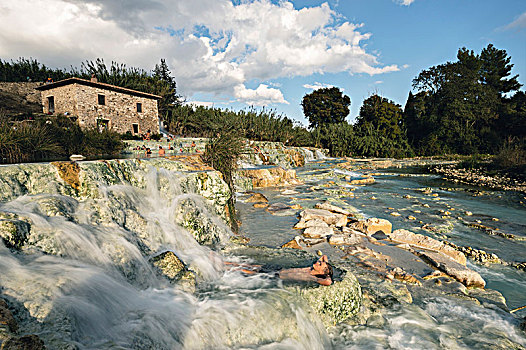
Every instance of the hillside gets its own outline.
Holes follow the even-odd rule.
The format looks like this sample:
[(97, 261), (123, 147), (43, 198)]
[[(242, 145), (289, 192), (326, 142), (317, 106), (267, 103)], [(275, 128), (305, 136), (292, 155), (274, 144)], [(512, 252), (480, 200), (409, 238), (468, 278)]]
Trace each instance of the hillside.
[(24, 83), (0, 82), (0, 115), (12, 115), (32, 113), (41, 113), (42, 109), (40, 99), (40, 92), (34, 89), (43, 83)]

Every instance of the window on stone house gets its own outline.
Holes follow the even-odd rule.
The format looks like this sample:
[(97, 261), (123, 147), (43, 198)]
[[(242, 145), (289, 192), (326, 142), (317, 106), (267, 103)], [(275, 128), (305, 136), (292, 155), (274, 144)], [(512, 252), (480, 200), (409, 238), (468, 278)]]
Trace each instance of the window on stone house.
[(139, 132), (139, 125), (135, 123), (133, 123), (132, 126), (133, 134), (138, 134)]
[(105, 99), (105, 95), (99, 94), (98, 95), (98, 104), (100, 105), (104, 105), (106, 104), (105, 101), (106, 103)]
[(142, 113), (142, 103), (137, 103), (136, 105), (137, 111), (138, 113)]

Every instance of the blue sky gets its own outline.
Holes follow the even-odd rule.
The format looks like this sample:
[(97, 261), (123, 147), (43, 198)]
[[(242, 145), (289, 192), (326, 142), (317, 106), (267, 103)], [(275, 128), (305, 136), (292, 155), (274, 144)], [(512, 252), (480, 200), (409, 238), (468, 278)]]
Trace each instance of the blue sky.
[[(404, 106), (411, 87), (411, 81), (421, 71), (431, 66), (455, 60), (458, 49), (465, 46), (478, 52), (490, 43), (500, 49), (505, 49), (512, 58), (514, 66), (513, 74), (519, 74), (519, 80), (522, 84), (526, 83), (526, 20), (522, 22), (522, 27), (505, 28), (526, 11), (526, 1), (504, 1), (482, 0), (473, 1), (431, 0), (417, 0), (408, 6), (402, 6), (394, 2), (378, 0), (348, 0), (346, 1), (329, 1), (330, 6), (353, 23), (364, 23), (363, 30), (373, 34), (366, 44), (368, 51), (378, 53), (379, 61), (384, 64), (409, 65), (398, 71), (375, 75), (363, 74), (350, 75), (346, 72), (333, 74), (315, 74), (311, 76), (280, 79), (275, 79), (277, 83), (282, 84), (285, 98), (290, 101), (290, 105), (274, 105), (277, 110), (296, 119), (304, 121), (300, 103), (303, 96), (313, 90), (302, 87), (306, 84), (312, 84), (316, 82), (333, 85), (344, 89), (344, 93), (351, 97), (351, 113), (347, 120), (351, 122), (358, 113), (363, 99), (376, 92)], [(299, 8), (319, 5), (322, 1), (294, 1), (294, 7)]]
[[(253, 105), (266, 106), (306, 124), (300, 105), (303, 96), (317, 86), (336, 86), (342, 88), (352, 101), (349, 122), (357, 115), (363, 99), (376, 92), (404, 106), (414, 77), (422, 70), (431, 66), (454, 60), (458, 49), (463, 46), (478, 52), (489, 43), (507, 51), (521, 82), (526, 84), (526, 0), (330, 0), (326, 1), (224, 0), (32, 0), (0, 1), (0, 59), (34, 57), (52, 67), (78, 66), (82, 61), (99, 57), (150, 70), (162, 58), (166, 59), (178, 83), (179, 91), (190, 101), (201, 104), (240, 109)], [(42, 18), (54, 18), (46, 22)]]

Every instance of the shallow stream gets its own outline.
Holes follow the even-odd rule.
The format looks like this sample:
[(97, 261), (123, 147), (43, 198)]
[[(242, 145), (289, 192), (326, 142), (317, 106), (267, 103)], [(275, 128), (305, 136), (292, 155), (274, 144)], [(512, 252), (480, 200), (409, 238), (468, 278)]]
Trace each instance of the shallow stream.
[[(326, 200), (341, 207), (353, 210), (358, 218), (378, 217), (391, 221), (394, 229), (405, 229), (441, 240), (446, 240), (460, 246), (468, 246), (495, 254), (508, 263), (526, 262), (526, 197), (521, 193), (493, 191), (448, 182), (419, 168), (396, 168), (384, 170), (344, 170), (337, 167), (339, 160), (329, 160), (322, 162), (313, 162), (298, 170), (298, 176), (306, 183), (291, 189), (298, 193), (285, 194), (284, 189), (270, 188), (260, 190), (268, 199), (270, 203), (299, 204), (304, 208), (312, 208), (316, 203)], [(378, 322), (369, 322), (367, 326), (340, 326), (330, 330), (331, 339), (335, 348), (363, 349), (424, 349), (464, 349), (499, 349), (522, 348), (526, 346), (526, 335), (518, 329), (519, 318), (526, 316), (526, 311), (518, 312), (515, 317), (493, 304), (468, 301), (461, 294), (445, 293), (426, 284), (422, 287), (407, 286), (413, 300), (412, 304), (394, 303), (385, 308)], [(291, 227), (298, 222), (297, 216), (277, 216), (253, 207), (251, 203), (240, 203), (242, 230), (251, 240), (251, 244), (278, 248), (299, 233)], [(499, 291), (506, 299), (509, 310), (526, 304), (526, 272), (500, 264), (481, 264), (468, 260), (468, 267), (480, 273), (486, 282), (486, 288)], [(334, 261), (336, 265), (348, 265), (353, 268), (364, 289), (373, 293), (383, 282), (375, 277), (376, 273), (364, 268), (357, 262), (345, 258), (339, 249), (323, 242), (308, 249), (313, 252), (320, 250)], [(468, 226), (471, 222), (517, 236), (515, 240), (488, 234), (482, 230)], [(373, 174), (376, 183), (364, 186), (351, 186), (348, 180), (361, 178), (365, 174)], [(421, 229), (426, 223), (428, 229)]]

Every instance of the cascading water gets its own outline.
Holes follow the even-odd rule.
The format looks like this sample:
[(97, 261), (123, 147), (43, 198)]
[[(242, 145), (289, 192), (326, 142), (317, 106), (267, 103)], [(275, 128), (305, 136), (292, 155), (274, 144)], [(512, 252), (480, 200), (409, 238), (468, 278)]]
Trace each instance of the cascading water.
[[(145, 189), (125, 183), (110, 185), (99, 183), (100, 197), (77, 199), (59, 194), (24, 195), (0, 205), (0, 211), (16, 215), (31, 222), (31, 233), (23, 251), (17, 252), (0, 243), (0, 277), (1, 293), (15, 309), (21, 330), (39, 335), (50, 349), (178, 349), (199, 349), (261, 346), (266, 349), (323, 349), (331, 346), (328, 336), (321, 322), (312, 321), (298, 300), (282, 289), (280, 282), (265, 275), (246, 277), (235, 271), (225, 271), (222, 256), (211, 248), (199, 244), (193, 234), (177, 222), (183, 206), (192, 203), (205, 218), (216, 226), (220, 236), (229, 235), (228, 229), (218, 216), (210, 212), (200, 196), (183, 191), (179, 173), (151, 168), (141, 175), (145, 178)], [(188, 293), (161, 276), (149, 260), (164, 251), (172, 251), (195, 272), (198, 283), (196, 294)]]

